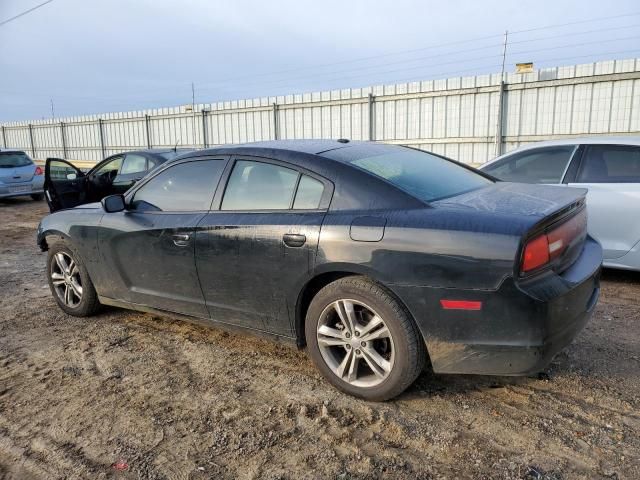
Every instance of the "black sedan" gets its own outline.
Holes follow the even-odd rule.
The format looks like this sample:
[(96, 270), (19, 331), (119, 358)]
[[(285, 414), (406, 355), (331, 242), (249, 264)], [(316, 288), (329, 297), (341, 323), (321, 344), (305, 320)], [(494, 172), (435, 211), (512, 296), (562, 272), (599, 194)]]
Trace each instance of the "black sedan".
[(56, 158), (47, 158), (45, 166), (44, 191), (51, 212), (84, 204), (99, 201), (106, 196), (125, 192), (151, 170), (159, 165), (180, 155), (192, 151), (192, 149), (149, 149), (119, 153), (109, 157), (100, 162), (90, 170), (86, 174), (71, 163), (65, 160)]
[(371, 143), (328, 141), (277, 141), (225, 147), (190, 153), (161, 166), (124, 194), (49, 215), (39, 225), (37, 241), (42, 250), (49, 250), (47, 272), (52, 294), (63, 311), (76, 316), (92, 315), (101, 304), (172, 315), (216, 325), (243, 328), (304, 346), (321, 373), (340, 390), (368, 399), (384, 401), (400, 393), (414, 381), (429, 359), (434, 372), (521, 375), (539, 371), (581, 330), (593, 311), (598, 298), (602, 249), (588, 234), (584, 189), (499, 182), (446, 158), (409, 148)]

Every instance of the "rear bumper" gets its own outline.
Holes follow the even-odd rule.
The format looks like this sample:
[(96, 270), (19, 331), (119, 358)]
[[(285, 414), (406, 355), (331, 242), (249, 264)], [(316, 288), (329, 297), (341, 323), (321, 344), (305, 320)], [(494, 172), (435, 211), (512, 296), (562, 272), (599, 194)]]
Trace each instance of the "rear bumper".
[[(544, 369), (558, 352), (571, 343), (592, 316), (600, 293), (599, 282), (602, 259), (602, 250), (599, 244), (589, 237), (582, 253), (576, 262), (567, 270), (560, 275), (550, 272), (541, 278), (525, 282), (514, 282), (512, 278), (505, 280), (500, 288), (494, 292), (468, 290), (460, 291), (437, 289), (421, 292), (429, 298), (424, 302), (410, 302), (409, 307), (417, 321), (425, 339), (433, 369), (437, 373), (485, 374), (492, 375), (527, 375)], [(482, 301), (482, 307), (480, 311), (458, 310), (444, 310), (439, 306), (440, 298)], [(402, 292), (400, 297), (405, 297), (408, 292)], [(414, 292), (408, 297), (414, 297)]]
[(29, 182), (25, 182), (9, 184), (5, 183), (0, 183), (0, 198), (5, 198), (22, 196), (26, 196), (34, 194), (40, 194), (44, 193), (44, 176), (38, 176)]

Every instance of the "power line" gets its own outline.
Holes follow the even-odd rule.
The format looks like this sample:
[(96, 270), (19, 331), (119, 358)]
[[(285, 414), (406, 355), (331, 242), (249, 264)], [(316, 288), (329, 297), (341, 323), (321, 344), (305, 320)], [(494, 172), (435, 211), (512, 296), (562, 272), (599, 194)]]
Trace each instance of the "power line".
[(612, 16), (606, 17), (601, 17), (566, 23), (560, 24), (555, 24), (514, 31), (510, 32), (512, 34), (517, 34), (524, 33), (546, 29), (556, 28), (594, 22), (621, 18), (635, 16), (639, 16), (640, 12), (633, 12), (635, 13), (630, 13)]
[(53, 2), (55, 0), (48, 0), (16, 15), (15, 16), (0, 22), (0, 26), (2, 26), (21, 17), (38, 9), (44, 6), (49, 3)]

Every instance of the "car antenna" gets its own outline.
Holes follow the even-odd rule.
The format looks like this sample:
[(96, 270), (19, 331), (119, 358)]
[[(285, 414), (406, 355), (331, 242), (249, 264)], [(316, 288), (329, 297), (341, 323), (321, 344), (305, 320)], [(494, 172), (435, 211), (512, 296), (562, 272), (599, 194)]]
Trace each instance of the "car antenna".
[(176, 154), (177, 152), (177, 147), (180, 142), (179, 140), (176, 140), (176, 142), (174, 146), (174, 149), (173, 149)]

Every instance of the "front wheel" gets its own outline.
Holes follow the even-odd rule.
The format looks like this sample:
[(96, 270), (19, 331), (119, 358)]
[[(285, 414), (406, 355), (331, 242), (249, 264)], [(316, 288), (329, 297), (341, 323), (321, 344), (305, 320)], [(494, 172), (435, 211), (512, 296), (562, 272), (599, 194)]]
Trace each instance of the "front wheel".
[(305, 331), (309, 354), (319, 370), (337, 388), (349, 394), (369, 400), (382, 401), (392, 398), (404, 391), (417, 377), (424, 367), (426, 356), (424, 342), (411, 317), (402, 304), (381, 286), (363, 277), (346, 277), (327, 285), (313, 298), (307, 313)]
[(51, 245), (48, 253), (47, 268), (49, 286), (56, 301), (62, 310), (71, 315), (82, 317), (89, 316), (95, 313), (99, 307), (97, 294), (87, 271), (80, 258), (66, 242), (61, 241)]

